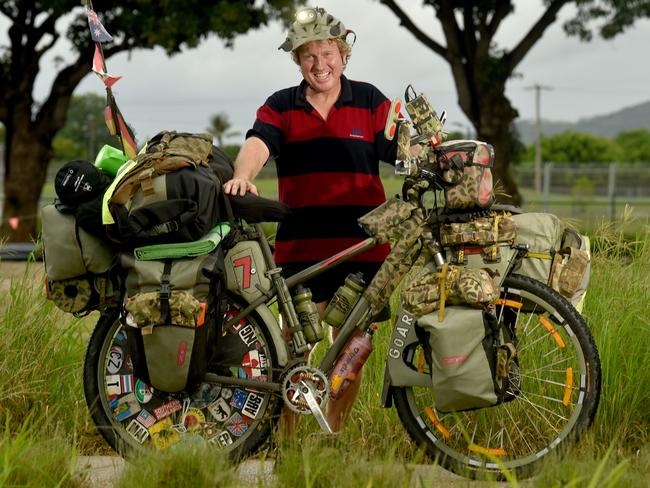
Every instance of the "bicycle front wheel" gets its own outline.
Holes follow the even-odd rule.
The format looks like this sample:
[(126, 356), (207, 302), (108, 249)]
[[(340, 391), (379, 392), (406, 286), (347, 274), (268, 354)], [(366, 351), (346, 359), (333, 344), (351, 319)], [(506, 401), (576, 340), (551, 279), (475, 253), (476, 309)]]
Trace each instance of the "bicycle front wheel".
[[(510, 275), (505, 279), (495, 313), (501, 324), (513, 332), (516, 338), (519, 381), (512, 400), (490, 408), (444, 414), (436, 410), (435, 395), (431, 388), (411, 387), (394, 388), (393, 396), (400, 419), (413, 440), (444, 467), (464, 476), (479, 478), (491, 476), (501, 477), (504, 468), (512, 471), (521, 478), (530, 476), (543, 458), (575, 441), (594, 419), (599, 399), (601, 379), (600, 361), (592, 336), (584, 320), (566, 299), (542, 283), (521, 275)], [(404, 356), (410, 367), (423, 372), (429, 372), (424, 347), (418, 346)]]
[[(84, 366), (84, 389), (87, 403), (96, 426), (109, 445), (121, 455), (128, 457), (146, 448), (164, 449), (181, 442), (205, 442), (221, 448), (233, 458), (245, 456), (252, 453), (262, 445), (278, 418), (281, 404), (280, 397), (272, 392), (223, 384), (204, 382), (192, 395), (172, 394), (156, 391), (139, 378), (134, 377), (124, 327), (119, 321), (117, 313), (102, 316), (93, 332), (87, 349)], [(221, 332), (217, 340), (215, 359), (208, 366), (208, 371), (224, 376), (254, 379), (261, 381), (276, 381), (278, 361), (273, 342), (264, 322), (253, 312), (234, 326)], [(226, 307), (226, 317), (235, 315), (244, 307), (230, 299)]]

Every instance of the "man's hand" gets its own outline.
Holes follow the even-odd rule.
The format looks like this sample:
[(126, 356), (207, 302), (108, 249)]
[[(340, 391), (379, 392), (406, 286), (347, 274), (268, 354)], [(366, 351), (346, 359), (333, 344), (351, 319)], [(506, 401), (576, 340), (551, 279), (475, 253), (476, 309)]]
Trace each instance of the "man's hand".
[(248, 192), (258, 196), (258, 191), (256, 186), (249, 180), (245, 178), (239, 177), (234, 177), (223, 185), (224, 190), (226, 194), (235, 195), (239, 195), (244, 196)]

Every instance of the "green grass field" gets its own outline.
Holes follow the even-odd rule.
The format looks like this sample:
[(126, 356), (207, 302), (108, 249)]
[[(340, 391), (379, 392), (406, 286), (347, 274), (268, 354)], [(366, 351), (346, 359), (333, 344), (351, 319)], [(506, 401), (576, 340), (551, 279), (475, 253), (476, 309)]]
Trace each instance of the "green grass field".
[[(110, 452), (92, 426), (83, 397), (81, 374), (85, 345), (97, 313), (79, 320), (59, 311), (42, 297), (42, 266), (36, 262), (9, 279), (7, 275), (8, 263), (0, 263), (2, 301), (0, 305), (1, 334), (0, 342), (0, 416), (4, 430), (0, 438), (0, 486), (86, 486), (84, 480), (72, 474), (76, 456)], [(549, 459), (538, 476), (525, 486), (622, 486), (647, 486), (650, 469), (650, 323), (647, 312), (650, 301), (650, 235), (648, 228), (631, 243), (619, 228), (612, 226), (598, 230), (599, 249), (593, 256), (591, 282), (584, 312), (599, 349), (603, 368), (602, 400), (593, 426), (580, 443), (563, 456)], [(360, 397), (342, 434), (335, 439), (322, 438), (312, 418), (302, 420), (297, 438), (281, 440), (274, 481), (260, 482), (259, 486), (352, 487), (407, 487), (419, 476), (424, 487), (434, 482), (413, 467), (426, 461), (407, 436), (394, 411), (378, 407), (390, 331), (389, 323), (383, 323), (376, 335), (375, 350), (365, 368), (365, 377)], [(216, 452), (202, 447), (143, 457), (127, 467), (115, 486), (143, 488), (157, 486), (250, 486), (237, 480), (236, 469)]]

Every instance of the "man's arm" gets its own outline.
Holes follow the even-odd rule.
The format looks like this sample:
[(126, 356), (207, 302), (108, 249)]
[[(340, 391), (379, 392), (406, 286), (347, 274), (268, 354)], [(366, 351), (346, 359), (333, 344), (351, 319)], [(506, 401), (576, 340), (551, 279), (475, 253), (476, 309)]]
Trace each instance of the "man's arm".
[(269, 148), (259, 137), (251, 136), (244, 143), (239, 152), (234, 165), (234, 173), (233, 178), (225, 183), (223, 187), (226, 194), (239, 195), (243, 196), (248, 192), (258, 195), (257, 188), (252, 182), (270, 156)]

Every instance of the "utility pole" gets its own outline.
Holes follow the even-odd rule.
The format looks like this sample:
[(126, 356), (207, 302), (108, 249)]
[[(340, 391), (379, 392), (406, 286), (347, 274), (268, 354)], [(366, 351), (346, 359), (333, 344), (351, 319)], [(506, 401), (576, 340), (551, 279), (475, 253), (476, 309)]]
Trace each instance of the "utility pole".
[(551, 87), (536, 84), (530, 87), (526, 87), (527, 90), (535, 90), (535, 149), (534, 172), (534, 190), (538, 193), (542, 191), (542, 167), (541, 144), (541, 117), (540, 113), (541, 91), (544, 90), (551, 90)]

